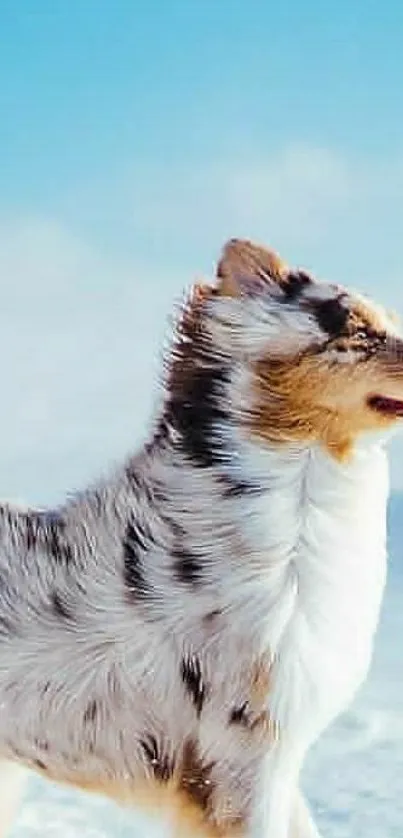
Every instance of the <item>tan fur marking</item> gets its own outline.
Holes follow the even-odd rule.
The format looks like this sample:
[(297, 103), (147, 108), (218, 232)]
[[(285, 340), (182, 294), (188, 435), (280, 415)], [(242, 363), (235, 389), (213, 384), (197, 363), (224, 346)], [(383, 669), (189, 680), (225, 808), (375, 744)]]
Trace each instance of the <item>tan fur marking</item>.
[(222, 295), (231, 296), (239, 296), (239, 290), (236, 280), (238, 276), (257, 277), (282, 283), (287, 273), (287, 267), (275, 251), (256, 245), (247, 240), (232, 239), (226, 244), (217, 268), (217, 276), (219, 280), (218, 290)]
[(272, 742), (279, 738), (279, 725), (271, 716), (267, 709), (271, 684), (271, 670), (273, 662), (267, 654), (254, 661), (249, 676), (249, 686), (245, 703), (238, 708), (233, 709), (241, 711), (239, 716), (229, 722), (237, 725), (247, 741), (251, 734), (256, 734), (259, 739)]
[(266, 702), (270, 690), (271, 682), (271, 673), (273, 662), (267, 654), (259, 658), (253, 663), (252, 668), (251, 700), (260, 706)]
[(381, 333), (385, 330), (385, 324), (381, 314), (377, 312), (374, 308), (367, 306), (363, 300), (356, 300), (351, 315), (355, 328), (359, 329), (362, 327), (370, 327), (374, 332)]
[(138, 780), (103, 776), (94, 776), (72, 772), (67, 773), (41, 768), (37, 765), (29, 765), (29, 768), (48, 780), (77, 788), (87, 793), (105, 796), (124, 806), (138, 808), (151, 813), (166, 813), (173, 821), (177, 838), (190, 834), (200, 838), (240, 838), (242, 831), (242, 822), (240, 818), (226, 818), (223, 826), (214, 822), (214, 812), (213, 803), (214, 785), (211, 776), (213, 763), (203, 762), (200, 758), (196, 741), (190, 740), (185, 743), (182, 756), (172, 777), (164, 782), (152, 776)]
[(278, 723), (271, 717), (270, 712), (265, 709), (267, 706), (270, 692), (271, 684), (273, 661), (268, 655), (264, 655), (255, 661), (252, 668), (252, 680), (250, 694), (250, 704), (251, 708), (256, 714), (250, 726), (251, 731), (259, 730), (263, 735), (273, 741), (278, 739), (279, 735), (279, 730)]
[(336, 459), (341, 460), (348, 458), (358, 435), (366, 431), (380, 430), (393, 424), (396, 419), (376, 412), (368, 406), (367, 399), (371, 393), (386, 393), (397, 398), (403, 398), (403, 377), (394, 370), (395, 359), (385, 351), (384, 359), (376, 358), (354, 364), (338, 364), (332, 367), (322, 354), (276, 361), (264, 358), (255, 364), (256, 379), (255, 402), (246, 421), (253, 433), (262, 438), (278, 444), (283, 443), (316, 441), (322, 443)]

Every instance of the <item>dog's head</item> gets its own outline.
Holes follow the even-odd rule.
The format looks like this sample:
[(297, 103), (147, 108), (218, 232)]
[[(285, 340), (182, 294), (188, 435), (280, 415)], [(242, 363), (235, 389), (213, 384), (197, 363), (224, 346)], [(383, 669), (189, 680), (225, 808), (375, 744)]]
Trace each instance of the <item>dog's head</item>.
[[(209, 373), (216, 395), (217, 421), (220, 421), (217, 369), (226, 381), (240, 369), (248, 383), (247, 393), (236, 408), (243, 423), (251, 433), (271, 443), (298, 442), (320, 442), (341, 460), (348, 455), (357, 437), (366, 432), (384, 431), (403, 419), (403, 342), (392, 319), (382, 309), (339, 286), (319, 282), (305, 272), (291, 269), (273, 252), (247, 241), (232, 240), (225, 246), (217, 271), (216, 287), (202, 286), (197, 288), (185, 311), (181, 326), (181, 338), (172, 383), (186, 392), (189, 404), (195, 396), (194, 382), (204, 372), (204, 392), (199, 391), (199, 408), (202, 412), (213, 401), (208, 389)], [(192, 410), (193, 422), (198, 413)]]

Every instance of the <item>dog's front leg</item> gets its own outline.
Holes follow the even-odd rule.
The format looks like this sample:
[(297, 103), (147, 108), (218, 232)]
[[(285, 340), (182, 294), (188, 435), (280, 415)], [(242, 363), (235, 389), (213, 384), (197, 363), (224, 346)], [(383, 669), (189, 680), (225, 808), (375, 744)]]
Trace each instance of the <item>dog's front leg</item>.
[(292, 811), (295, 804), (295, 796), (296, 780), (294, 775), (289, 772), (281, 771), (277, 768), (273, 769), (271, 766), (264, 769), (256, 784), (248, 831), (245, 838), (291, 838), (292, 818)]
[[(267, 805), (267, 800), (260, 803), (252, 817), (250, 832), (250, 838), (299, 838), (322, 838), (313, 820), (307, 805), (299, 789), (293, 792), (291, 788), (285, 785), (281, 790), (280, 786), (277, 791), (278, 797), (273, 806)], [(245, 837), (249, 838), (249, 834)]]
[(290, 834), (288, 838), (320, 838), (320, 834), (313, 820), (307, 805), (300, 790), (298, 790), (295, 798), (291, 816)]
[(0, 838), (6, 838), (15, 818), (19, 803), (22, 795), (22, 791), (27, 775), (26, 770), (17, 764), (3, 761), (5, 762), (0, 762)]
[(314, 823), (308, 808), (298, 787), (299, 771), (302, 760), (295, 755), (293, 759), (277, 750), (263, 761), (255, 787), (249, 829), (246, 834), (246, 838), (320, 838), (320, 834)]
[(278, 790), (280, 796), (271, 810), (262, 802), (252, 816), (250, 829), (244, 838), (284, 838), (321, 838), (321, 837), (300, 791), (291, 792), (285, 788)]

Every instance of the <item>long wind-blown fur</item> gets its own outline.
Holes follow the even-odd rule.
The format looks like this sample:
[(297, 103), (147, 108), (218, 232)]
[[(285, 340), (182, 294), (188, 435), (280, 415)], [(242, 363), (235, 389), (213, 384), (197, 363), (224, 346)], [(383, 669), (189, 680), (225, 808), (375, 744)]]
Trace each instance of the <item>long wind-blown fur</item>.
[(367, 673), (385, 580), (385, 511), (388, 488), (384, 436), (403, 413), (403, 347), (395, 327), (382, 310), (337, 286), (320, 283), (304, 272), (291, 270), (273, 253), (248, 242), (231, 241), (224, 250), (214, 285), (195, 287), (183, 311), (166, 371), (164, 404), (149, 442), (109, 479), (53, 510), (39, 511), (0, 506), (0, 752), (4, 759), (18, 761), (54, 780), (108, 795), (127, 804), (161, 807), (167, 818), (167, 835), (238, 836), (245, 838), (313, 838), (319, 835), (297, 788), (305, 753), (327, 725), (348, 704)]

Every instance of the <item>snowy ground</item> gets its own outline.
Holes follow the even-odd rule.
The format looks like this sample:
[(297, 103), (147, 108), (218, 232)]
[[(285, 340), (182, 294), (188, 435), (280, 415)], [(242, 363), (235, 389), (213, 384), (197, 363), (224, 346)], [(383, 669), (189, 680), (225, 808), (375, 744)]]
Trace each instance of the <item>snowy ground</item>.
[[(398, 502), (392, 517), (392, 564), (371, 677), (354, 705), (322, 739), (310, 756), (304, 774), (304, 785), (325, 838), (402, 838), (403, 834), (403, 534), (399, 521), (403, 521), (403, 503)], [(11, 838), (77, 838), (158, 838), (163, 838), (163, 832), (141, 816), (125, 813), (110, 803), (98, 798), (85, 796), (52, 786), (36, 778), (31, 778)]]

